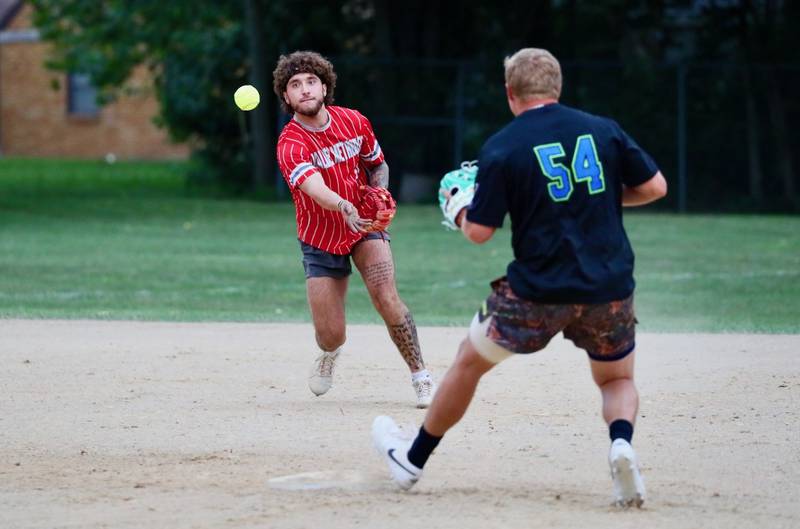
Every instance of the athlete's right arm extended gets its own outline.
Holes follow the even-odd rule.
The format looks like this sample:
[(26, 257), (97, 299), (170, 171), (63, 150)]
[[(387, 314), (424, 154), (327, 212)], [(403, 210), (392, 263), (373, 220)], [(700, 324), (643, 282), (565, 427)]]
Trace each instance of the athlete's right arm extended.
[(329, 188), (325, 183), (321, 175), (315, 172), (311, 175), (299, 186), (300, 190), (311, 198), (324, 209), (336, 211), (340, 211), (351, 231), (355, 231), (364, 232), (366, 227), (370, 224), (368, 220), (362, 219), (358, 216), (358, 211), (354, 205)]
[(667, 193), (667, 182), (659, 170), (652, 178), (637, 186), (633, 187), (623, 186), (622, 199), (623, 206), (639, 206), (647, 204), (664, 197)]

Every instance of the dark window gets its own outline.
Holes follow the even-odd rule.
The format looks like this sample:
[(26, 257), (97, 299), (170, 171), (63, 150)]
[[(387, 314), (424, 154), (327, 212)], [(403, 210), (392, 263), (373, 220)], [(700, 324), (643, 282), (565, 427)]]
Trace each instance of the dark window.
[(97, 91), (93, 85), (90, 76), (86, 74), (74, 73), (68, 74), (68, 115), (94, 117), (99, 114), (99, 107), (96, 100), (97, 96)]

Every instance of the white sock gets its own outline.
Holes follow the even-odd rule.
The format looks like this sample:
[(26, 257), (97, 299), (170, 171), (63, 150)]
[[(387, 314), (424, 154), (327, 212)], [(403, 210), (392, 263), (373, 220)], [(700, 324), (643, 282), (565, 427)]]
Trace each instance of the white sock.
[(426, 369), (422, 369), (422, 370), (415, 372), (411, 374), (412, 378), (412, 382), (416, 382), (419, 380), (426, 378), (431, 378), (431, 376), (428, 370)]

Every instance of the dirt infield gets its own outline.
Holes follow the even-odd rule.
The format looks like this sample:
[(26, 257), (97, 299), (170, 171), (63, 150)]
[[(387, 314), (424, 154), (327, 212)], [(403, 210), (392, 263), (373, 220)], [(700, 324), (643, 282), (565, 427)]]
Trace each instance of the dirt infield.
[[(418, 425), (424, 412), (416, 410), (409, 378), (383, 327), (352, 326), (333, 390), (322, 398), (312, 397), (305, 380), (315, 348), (309, 325), (140, 323), (130, 322), (0, 320), (0, 528), (15, 528), (354, 528), (596, 527), (601, 528), (800, 527), (800, 335), (640, 335), (637, 372), (642, 401), (635, 438), (649, 494), (645, 509), (622, 512), (610, 507), (606, 429), (599, 415), (600, 400), (582, 353), (558, 337), (547, 350), (532, 357), (510, 359), (485, 379), (465, 419), (444, 438), (415, 491), (395, 492), (370, 444), (369, 427), (373, 416), (386, 412), (404, 423)], [(451, 361), (464, 328), (422, 328), (419, 333), (430, 370), (439, 378)]]

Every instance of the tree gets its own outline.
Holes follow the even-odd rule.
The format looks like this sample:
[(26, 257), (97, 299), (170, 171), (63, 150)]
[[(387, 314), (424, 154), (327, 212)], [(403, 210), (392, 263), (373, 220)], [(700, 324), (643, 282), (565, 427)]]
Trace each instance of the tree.
[[(300, 2), (251, 0), (228, 2), (181, 0), (94, 1), (84, 0), (30, 0), (34, 10), (34, 22), (44, 39), (54, 44), (54, 52), (47, 64), (50, 68), (63, 71), (80, 71), (90, 75), (100, 94), (101, 102), (111, 100), (122, 90), (133, 69), (144, 64), (153, 75), (155, 91), (160, 103), (160, 112), (156, 122), (165, 127), (175, 141), (193, 141), (195, 157), (200, 160), (208, 175), (230, 183), (240, 189), (267, 184), (275, 168), (273, 130), (277, 105), (272, 93), (270, 71), (279, 53), (299, 48), (320, 50), (326, 53), (357, 52), (364, 39), (359, 37), (368, 23), (368, 2), (356, 0), (341, 4), (318, 0)], [(249, 82), (262, 92), (262, 105), (245, 117), (232, 104), (231, 96), (236, 87)], [(251, 119), (250, 127), (243, 126), (245, 119)]]
[[(782, 201), (796, 210), (800, 205), (800, 198), (797, 194), (793, 142), (794, 128), (788, 125), (789, 115), (786, 104), (794, 90), (790, 83), (784, 81), (792, 70), (791, 62), (796, 61), (795, 51), (800, 43), (800, 36), (793, 26), (800, 13), (798, 3), (775, 0), (742, 1), (706, 4), (701, 14), (703, 29), (697, 52), (697, 58), (719, 61), (733, 61), (741, 73), (747, 119), (747, 142), (750, 192), (758, 205), (767, 193), (775, 195), (782, 190)], [(778, 176), (779, 189), (773, 179), (764, 179), (763, 174)]]
[[(311, 48), (333, 59), (340, 78), (335, 101), (357, 107), (373, 120), (396, 176), (408, 172), (438, 174), (449, 167), (463, 142), (464, 156), (474, 156), (485, 139), (509, 118), (502, 87), (502, 57), (529, 45), (550, 49), (560, 59), (565, 76), (563, 100), (597, 114), (614, 116), (670, 173), (676, 167), (676, 71), (687, 72), (686, 125), (690, 138), (686, 151), (693, 175), (692, 190), (696, 197), (716, 197), (713, 206), (742, 198), (741, 187), (759, 202), (779, 195), (798, 208), (795, 168), (798, 136), (791, 122), (800, 110), (794, 94), (798, 77), (793, 54), (800, 44), (800, 35), (791, 24), (800, 14), (800, 3), (775, 0), (688, 3), (681, 0), (609, 0), (601, 3), (576, 0), (512, 0), (505, 2), (470, 0), (340, 0), (242, 0), (238, 2), (126, 0), (31, 0), (42, 35), (57, 46), (51, 67), (89, 72), (105, 97), (114, 97), (136, 65), (145, 64), (153, 72), (161, 105), (159, 120), (177, 140), (194, 140), (196, 154), (212, 174), (241, 188), (268, 183), (276, 168), (273, 157), (275, 136), (282, 119), (269, 83), (269, 73), (279, 54)], [(234, 88), (249, 81), (262, 91), (262, 103), (256, 113), (242, 114), (230, 103)], [(732, 132), (743, 148), (730, 149)], [(454, 123), (465, 124), (454, 133)]]
[(50, 68), (65, 71), (80, 71), (90, 75), (99, 92), (101, 101), (113, 100), (122, 90), (133, 69), (144, 64), (152, 73), (155, 91), (160, 103), (160, 112), (156, 122), (165, 127), (175, 141), (192, 141), (195, 146), (195, 155), (214, 176), (224, 174), (226, 179), (239, 187), (250, 186), (249, 163), (236, 109), (231, 103), (231, 94), (236, 87), (248, 81), (248, 49), (241, 7), (229, 2), (210, 2), (139, 0), (135, 2), (111, 0), (100, 3), (80, 0), (32, 0), (34, 20), (44, 39), (54, 44), (54, 53), (47, 63)]

